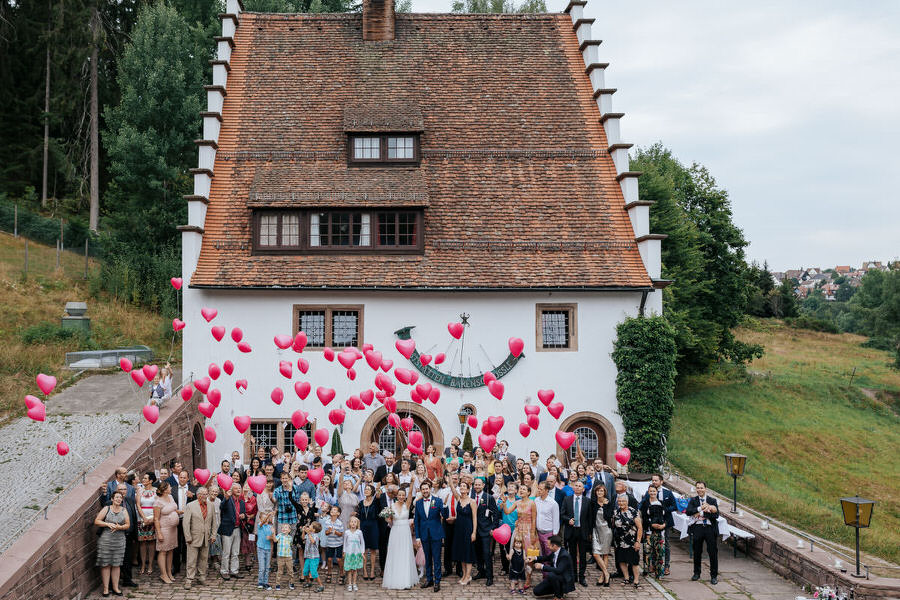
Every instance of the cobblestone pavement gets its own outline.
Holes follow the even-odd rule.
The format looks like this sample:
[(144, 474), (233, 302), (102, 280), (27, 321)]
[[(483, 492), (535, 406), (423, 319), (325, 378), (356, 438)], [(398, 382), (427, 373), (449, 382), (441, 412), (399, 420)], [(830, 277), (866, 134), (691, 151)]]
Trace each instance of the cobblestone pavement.
[[(661, 592), (644, 578), (639, 588), (625, 587), (617, 580), (613, 580), (609, 588), (597, 587), (595, 583), (599, 572), (592, 567), (588, 572), (588, 587), (576, 586), (576, 591), (567, 595), (570, 600), (638, 600), (647, 599), (670, 600), (792, 600), (802, 593), (800, 589), (754, 560), (744, 557), (733, 558), (730, 547), (720, 546), (720, 578), (717, 586), (711, 586), (708, 581), (708, 564), (704, 561), (703, 580), (691, 583), (692, 565), (685, 542), (675, 542), (672, 548), (671, 567), (672, 575), (661, 582), (666, 592)], [(523, 596), (510, 594), (507, 580), (501, 577), (497, 578), (493, 587), (485, 588), (483, 580), (475, 581), (467, 586), (459, 586), (455, 575), (443, 580), (440, 593), (416, 588), (412, 590), (382, 590), (379, 579), (372, 582), (360, 582), (358, 592), (347, 592), (346, 587), (335, 584), (327, 585), (323, 593), (315, 593), (299, 586), (291, 592), (285, 585), (280, 591), (261, 591), (256, 589), (256, 569), (251, 573), (244, 572), (245, 579), (225, 581), (220, 578), (217, 571), (210, 569), (206, 585), (187, 590), (183, 588), (183, 575), (176, 575), (176, 584), (166, 585), (156, 576), (138, 576), (139, 588), (123, 588), (126, 597), (138, 599), (185, 600), (197, 598), (213, 598), (227, 600), (267, 600), (302, 597), (317, 600), (356, 598), (363, 600), (385, 599), (398, 600), (433, 598), (437, 600), (477, 600), (487, 598), (534, 598), (530, 591)], [(89, 598), (100, 598), (100, 590), (96, 590)], [(495, 572), (500, 573), (500, 563), (495, 561)]]
[[(144, 391), (134, 392), (127, 375), (90, 375), (47, 400), (47, 421), (39, 423), (26, 418), (17, 419), (0, 429), (0, 489), (5, 490), (0, 499), (0, 549), (7, 547), (21, 534), (20, 529), (85, 469), (90, 469), (104, 460), (112, 450), (112, 445), (120, 442), (133, 432), (140, 417), (140, 408), (143, 404)], [(66, 441), (71, 451), (65, 456), (58, 456), (56, 448), (57, 441)]]

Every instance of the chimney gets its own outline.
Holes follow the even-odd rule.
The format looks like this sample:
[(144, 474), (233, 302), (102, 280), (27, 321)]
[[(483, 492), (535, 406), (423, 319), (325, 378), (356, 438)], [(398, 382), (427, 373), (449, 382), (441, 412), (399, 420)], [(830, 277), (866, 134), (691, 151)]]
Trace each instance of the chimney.
[(393, 40), (395, 33), (395, 9), (394, 0), (363, 0), (363, 39), (367, 41), (376, 41)]

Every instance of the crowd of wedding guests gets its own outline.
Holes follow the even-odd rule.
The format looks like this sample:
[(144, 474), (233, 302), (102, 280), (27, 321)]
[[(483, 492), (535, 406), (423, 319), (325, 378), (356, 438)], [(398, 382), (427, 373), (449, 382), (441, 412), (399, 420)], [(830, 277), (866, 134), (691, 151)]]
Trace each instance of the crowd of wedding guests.
[[(103, 507), (97, 516), (98, 536), (97, 564), (101, 569), (103, 595), (122, 595), (121, 586), (135, 586), (134, 571), (157, 576), (168, 585), (183, 570), (185, 588), (205, 584), (210, 565), (226, 580), (256, 572), (258, 589), (294, 589), (298, 584), (319, 592), (332, 583), (356, 592), (360, 581), (381, 580), (382, 587), (401, 590), (417, 585), (440, 590), (441, 579), (455, 575), (460, 586), (479, 580), (491, 587), (501, 577), (513, 593), (561, 598), (578, 584), (588, 586), (588, 566), (593, 563), (591, 582), (606, 587), (617, 577), (625, 586), (640, 586), (640, 573), (659, 578), (669, 574), (668, 528), (672, 528), (676, 499), (656, 473), (646, 494), (636, 499), (628, 483), (599, 459), (587, 460), (579, 449), (574, 460), (553, 455), (543, 459), (533, 450), (527, 458), (513, 456), (503, 440), (490, 455), (479, 448), (463, 451), (458, 437), (442, 452), (429, 445), (424, 456), (381, 454), (376, 443), (347, 455), (326, 456), (318, 446), (293, 454), (259, 446), (245, 463), (236, 450), (202, 486), (179, 462), (157, 472), (131, 473), (122, 467), (100, 492)], [(697, 496), (688, 503), (695, 546), (707, 542), (712, 583), (716, 582), (715, 525), (719, 510), (701, 482), (696, 483)], [(247, 478), (264, 475), (266, 488), (258, 494), (251, 490)], [(218, 472), (234, 481), (230, 489), (219, 489)], [(500, 544), (493, 533), (508, 526), (508, 540)], [(310, 480), (309, 472), (320, 469), (326, 473), (317, 484)], [(699, 551), (695, 553), (694, 580), (700, 576)], [(494, 557), (499, 557), (501, 573), (495, 573)]]

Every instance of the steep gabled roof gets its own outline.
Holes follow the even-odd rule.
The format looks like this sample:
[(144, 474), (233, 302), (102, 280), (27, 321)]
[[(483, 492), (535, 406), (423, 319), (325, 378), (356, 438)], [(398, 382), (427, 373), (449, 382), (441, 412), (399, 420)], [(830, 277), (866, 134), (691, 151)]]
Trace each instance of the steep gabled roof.
[[(206, 287), (395, 288), (648, 288), (652, 284), (640, 256), (572, 22), (568, 15), (397, 15), (395, 40), (374, 42), (362, 40), (360, 14), (296, 15), (243, 13), (236, 31), (200, 256), (190, 285)], [(310, 208), (412, 206), (425, 208), (425, 247), (422, 255), (252, 255), (250, 210), (267, 206)], [(346, 132), (368, 130), (421, 129), (422, 162), (418, 167), (347, 167)]]

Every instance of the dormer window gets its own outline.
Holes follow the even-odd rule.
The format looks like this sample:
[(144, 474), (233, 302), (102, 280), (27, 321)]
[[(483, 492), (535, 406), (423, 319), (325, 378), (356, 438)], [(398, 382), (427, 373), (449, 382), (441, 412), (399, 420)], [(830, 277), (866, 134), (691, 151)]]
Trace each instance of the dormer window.
[(377, 165), (382, 166), (390, 164), (417, 164), (419, 160), (419, 136), (415, 134), (350, 134), (348, 156), (350, 165)]

